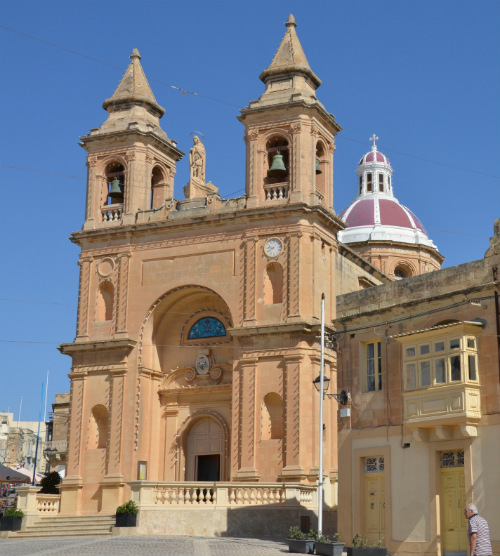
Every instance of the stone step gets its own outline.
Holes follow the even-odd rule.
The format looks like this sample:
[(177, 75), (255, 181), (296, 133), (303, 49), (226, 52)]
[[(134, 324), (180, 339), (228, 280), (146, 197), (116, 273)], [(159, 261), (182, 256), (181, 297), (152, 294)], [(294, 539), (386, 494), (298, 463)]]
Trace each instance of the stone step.
[(51, 516), (41, 517), (25, 530), (17, 533), (16, 536), (21, 537), (78, 536), (100, 536), (111, 535), (111, 529), (115, 523), (115, 516), (104, 515), (106, 516)]

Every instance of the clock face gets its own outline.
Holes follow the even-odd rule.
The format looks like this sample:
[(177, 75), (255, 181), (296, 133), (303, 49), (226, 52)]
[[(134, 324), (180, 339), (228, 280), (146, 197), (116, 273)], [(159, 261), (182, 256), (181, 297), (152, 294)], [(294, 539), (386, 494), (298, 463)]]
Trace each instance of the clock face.
[(265, 246), (265, 253), (270, 257), (277, 257), (281, 252), (283, 248), (283, 245), (281, 241), (277, 238), (272, 238), (267, 241), (267, 242)]

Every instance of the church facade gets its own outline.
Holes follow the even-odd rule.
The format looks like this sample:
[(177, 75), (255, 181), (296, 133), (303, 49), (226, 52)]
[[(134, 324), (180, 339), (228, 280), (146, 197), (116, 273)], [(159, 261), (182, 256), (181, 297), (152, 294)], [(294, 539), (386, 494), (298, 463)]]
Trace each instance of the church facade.
[[(315, 95), (321, 82), (309, 66), (290, 15), (284, 37), (269, 67), (260, 76), (266, 91), (242, 110), (239, 119), (244, 127), (246, 156), (245, 196), (224, 200), (207, 177), (207, 151), (197, 136), (189, 152), (190, 178), (181, 201), (174, 198), (175, 165), (185, 155), (159, 125), (165, 110), (158, 105), (134, 49), (128, 69), (113, 95), (103, 103), (108, 119), (82, 139), (88, 166), (86, 213), (83, 227), (71, 237), (81, 250), (77, 334), (74, 342), (59, 349), (72, 358), (70, 423), (66, 476), (62, 484), (61, 514), (112, 514), (118, 505), (131, 497), (140, 504), (140, 532), (174, 533), (161, 511), (176, 511), (176, 527), (187, 534), (253, 533), (242, 525), (253, 521), (261, 534), (284, 534), (290, 525), (315, 526), (315, 500), (319, 469), (319, 431), (323, 430), (326, 531), (339, 530), (345, 543), (358, 531), (375, 540), (383, 537), (390, 552), (439, 554), (443, 546), (438, 539), (443, 534), (439, 501), (444, 495), (438, 461), (447, 452), (468, 466), (461, 479), (468, 495), (481, 496), (492, 484), (486, 480), (474, 489), (472, 445), (480, 438), (483, 455), (497, 461), (487, 442), (498, 428), (499, 392), (492, 316), (481, 322), (469, 301), (491, 309), (499, 277), (487, 278), (498, 265), (497, 233), (485, 259), (465, 269), (439, 271), (443, 258), (416, 216), (393, 197), (392, 166), (375, 145), (358, 163), (359, 188), (355, 201), (338, 217), (333, 208), (333, 164), (336, 135), (342, 128)], [(335, 389), (349, 392), (349, 400), (340, 412), (336, 400), (326, 402), (323, 423), (319, 422), (319, 396), (312, 382), (321, 372), (321, 299), (324, 294), (327, 335), (332, 339), (324, 349), (324, 373)], [(207, 529), (193, 528), (188, 514), (203, 505), (235, 509), (232, 530), (226, 517)], [(396, 501), (408, 462), (431, 461), (433, 466), (421, 467), (416, 476), (430, 484), (426, 489), (403, 489), (405, 502)], [(422, 518), (411, 509), (408, 526), (404, 513), (416, 498), (420, 509), (431, 500), (431, 511)], [(416, 352), (443, 343), (445, 354), (421, 358)], [(282, 522), (271, 521), (262, 510), (271, 508), (286, 516)], [(259, 510), (251, 514), (240, 511), (243, 506)], [(377, 504), (372, 507), (371, 492), (377, 492)]]

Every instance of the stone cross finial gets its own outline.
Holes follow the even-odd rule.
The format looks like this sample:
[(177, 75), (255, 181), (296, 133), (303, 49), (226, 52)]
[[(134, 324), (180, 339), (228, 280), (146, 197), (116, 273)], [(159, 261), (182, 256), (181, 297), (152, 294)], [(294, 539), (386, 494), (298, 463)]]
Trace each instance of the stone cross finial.
[(375, 141), (380, 139), (379, 138), (379, 137), (374, 134), (368, 139), (371, 141), (373, 141), (372, 151), (376, 151), (377, 149)]

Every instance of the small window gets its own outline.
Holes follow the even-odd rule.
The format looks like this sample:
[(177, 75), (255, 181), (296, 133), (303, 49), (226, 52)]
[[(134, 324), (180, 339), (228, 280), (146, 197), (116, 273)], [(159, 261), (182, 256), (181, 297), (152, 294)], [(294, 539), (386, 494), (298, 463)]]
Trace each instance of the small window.
[(373, 187), (372, 184), (372, 173), (367, 173), (366, 178), (367, 176), (367, 186), (366, 188), (367, 192), (372, 192)]
[(378, 174), (379, 187), (379, 191), (382, 192), (384, 191), (384, 178), (383, 174)]
[(420, 355), (430, 354), (430, 346), (427, 344), (420, 346)]
[(366, 351), (366, 391), (370, 392), (373, 391), (377, 391), (382, 389), (382, 384), (381, 351), (381, 342), (367, 343), (365, 347)]
[(416, 365), (414, 363), (406, 365), (406, 388), (407, 390), (416, 388), (417, 384), (416, 383)]
[(384, 457), (366, 457), (365, 460), (365, 473), (376, 473), (384, 471), (385, 465)]
[(416, 351), (415, 347), (408, 347), (410, 348), (406, 348), (406, 356), (407, 358), (411, 357), (415, 357), (416, 353)]
[(470, 348), (475, 349), (475, 339), (473, 338), (468, 338), (467, 341), (467, 347)]
[(452, 339), (454, 340), (450, 340), (450, 349), (455, 349), (460, 348), (460, 340), (458, 339)]

